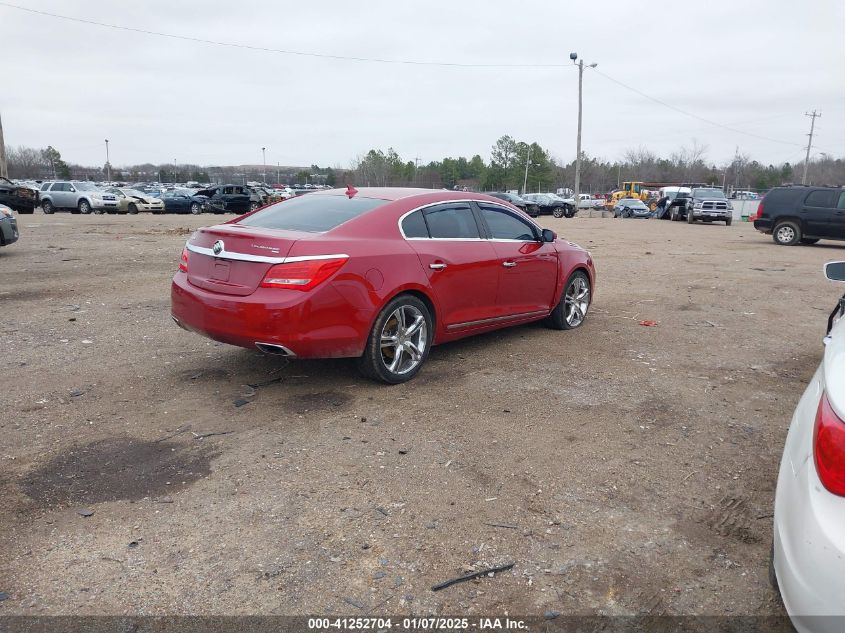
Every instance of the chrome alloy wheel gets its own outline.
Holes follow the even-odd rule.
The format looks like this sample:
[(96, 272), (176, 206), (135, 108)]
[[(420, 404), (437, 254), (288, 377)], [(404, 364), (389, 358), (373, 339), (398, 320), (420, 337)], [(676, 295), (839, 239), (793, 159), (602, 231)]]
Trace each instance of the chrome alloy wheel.
[(589, 307), (590, 297), (590, 292), (588, 284), (582, 276), (575, 276), (570, 282), (565, 293), (565, 318), (568, 325), (573, 328), (581, 324), (585, 318)]
[(777, 229), (776, 236), (779, 242), (784, 243), (788, 243), (792, 242), (795, 238), (795, 232), (792, 226), (788, 225), (782, 225)]
[(381, 357), (385, 367), (390, 371), (397, 374), (405, 374), (413, 370), (419, 365), (423, 358), (428, 340), (426, 320), (421, 311), (411, 305), (404, 305), (397, 308), (386, 320), (380, 336)]

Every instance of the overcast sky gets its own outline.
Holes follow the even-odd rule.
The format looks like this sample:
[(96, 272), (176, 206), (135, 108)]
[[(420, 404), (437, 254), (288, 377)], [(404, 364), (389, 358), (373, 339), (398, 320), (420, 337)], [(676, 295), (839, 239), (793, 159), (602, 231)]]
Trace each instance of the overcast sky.
[[(239, 44), (343, 56), (471, 64), (566, 64), (573, 50), (603, 73), (669, 105), (748, 134), (716, 127), (641, 96), (592, 71), (585, 71), (583, 148), (588, 154), (613, 160), (639, 145), (665, 156), (696, 139), (708, 147), (707, 158), (717, 164), (730, 159), (737, 148), (762, 162), (801, 161), (810, 121), (804, 111), (820, 109), (813, 151), (845, 156), (845, 3), (841, 0), (718, 0), (690, 3), (675, 0), (507, 1), (502, 0), (405, 2), (394, 0), (297, 2), (231, 1), (15, 0), (19, 6), (116, 25)], [(104, 139), (109, 138), (112, 163), (117, 166), (150, 161), (209, 164), (261, 163), (261, 146), (267, 146), (267, 164), (349, 166), (351, 159), (371, 148), (393, 147), (405, 159), (436, 160), (446, 156), (489, 156), (492, 144), (502, 133), (541, 144), (563, 161), (575, 158), (578, 71), (570, 67), (472, 68), (360, 62), (298, 56), (198, 43), (83, 24), (0, 6), (3, 72), (0, 105), (7, 145), (55, 146), (67, 161), (92, 165), (105, 163)]]

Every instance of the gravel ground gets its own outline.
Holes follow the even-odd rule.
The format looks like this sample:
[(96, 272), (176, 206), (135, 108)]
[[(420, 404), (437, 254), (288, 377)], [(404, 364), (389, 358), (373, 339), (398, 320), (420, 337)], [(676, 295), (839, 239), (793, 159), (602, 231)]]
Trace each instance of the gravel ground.
[[(586, 325), (568, 334), (529, 324), (433, 349), (428, 365), (411, 384), (387, 387), (364, 381), (349, 360), (287, 362), (207, 340), (176, 328), (169, 318), (169, 283), (186, 236), (213, 216), (20, 216), (21, 241), (0, 251), (2, 270), (0, 484), (5, 502), (0, 513), (0, 614), (487, 614), (492, 613), (782, 615), (780, 601), (767, 582), (773, 495), (781, 449), (793, 407), (820, 358), (826, 317), (840, 291), (821, 276), (822, 262), (843, 257), (837, 246), (780, 248), (751, 227), (590, 218), (544, 219), (544, 225), (592, 250), (598, 270), (597, 295)], [(433, 593), (430, 586), (469, 571), (514, 562), (512, 570)]]

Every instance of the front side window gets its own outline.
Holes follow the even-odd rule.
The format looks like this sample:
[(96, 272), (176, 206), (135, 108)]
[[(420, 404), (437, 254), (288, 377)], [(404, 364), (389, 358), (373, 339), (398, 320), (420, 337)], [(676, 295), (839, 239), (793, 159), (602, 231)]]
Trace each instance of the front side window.
[(537, 237), (535, 230), (528, 222), (504, 210), (494, 206), (481, 204), (480, 207), (482, 216), (487, 224), (493, 239), (502, 239), (524, 241), (536, 241)]
[(833, 207), (833, 192), (828, 190), (817, 190), (811, 192), (807, 197), (805, 201), (805, 206), (822, 207)]
[(425, 218), (431, 238), (448, 239), (471, 239), (480, 237), (477, 224), (468, 204), (445, 204), (432, 207), (425, 211)]
[(845, 192), (841, 193), (840, 193), (836, 209), (845, 209)]

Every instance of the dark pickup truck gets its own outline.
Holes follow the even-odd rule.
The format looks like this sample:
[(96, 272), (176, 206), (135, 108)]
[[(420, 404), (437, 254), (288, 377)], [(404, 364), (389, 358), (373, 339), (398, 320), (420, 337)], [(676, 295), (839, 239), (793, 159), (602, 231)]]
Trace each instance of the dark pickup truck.
[(39, 206), (39, 192), (26, 186), (17, 185), (7, 178), (0, 177), (0, 204), (5, 205), (22, 214), (32, 214), (37, 206)]

